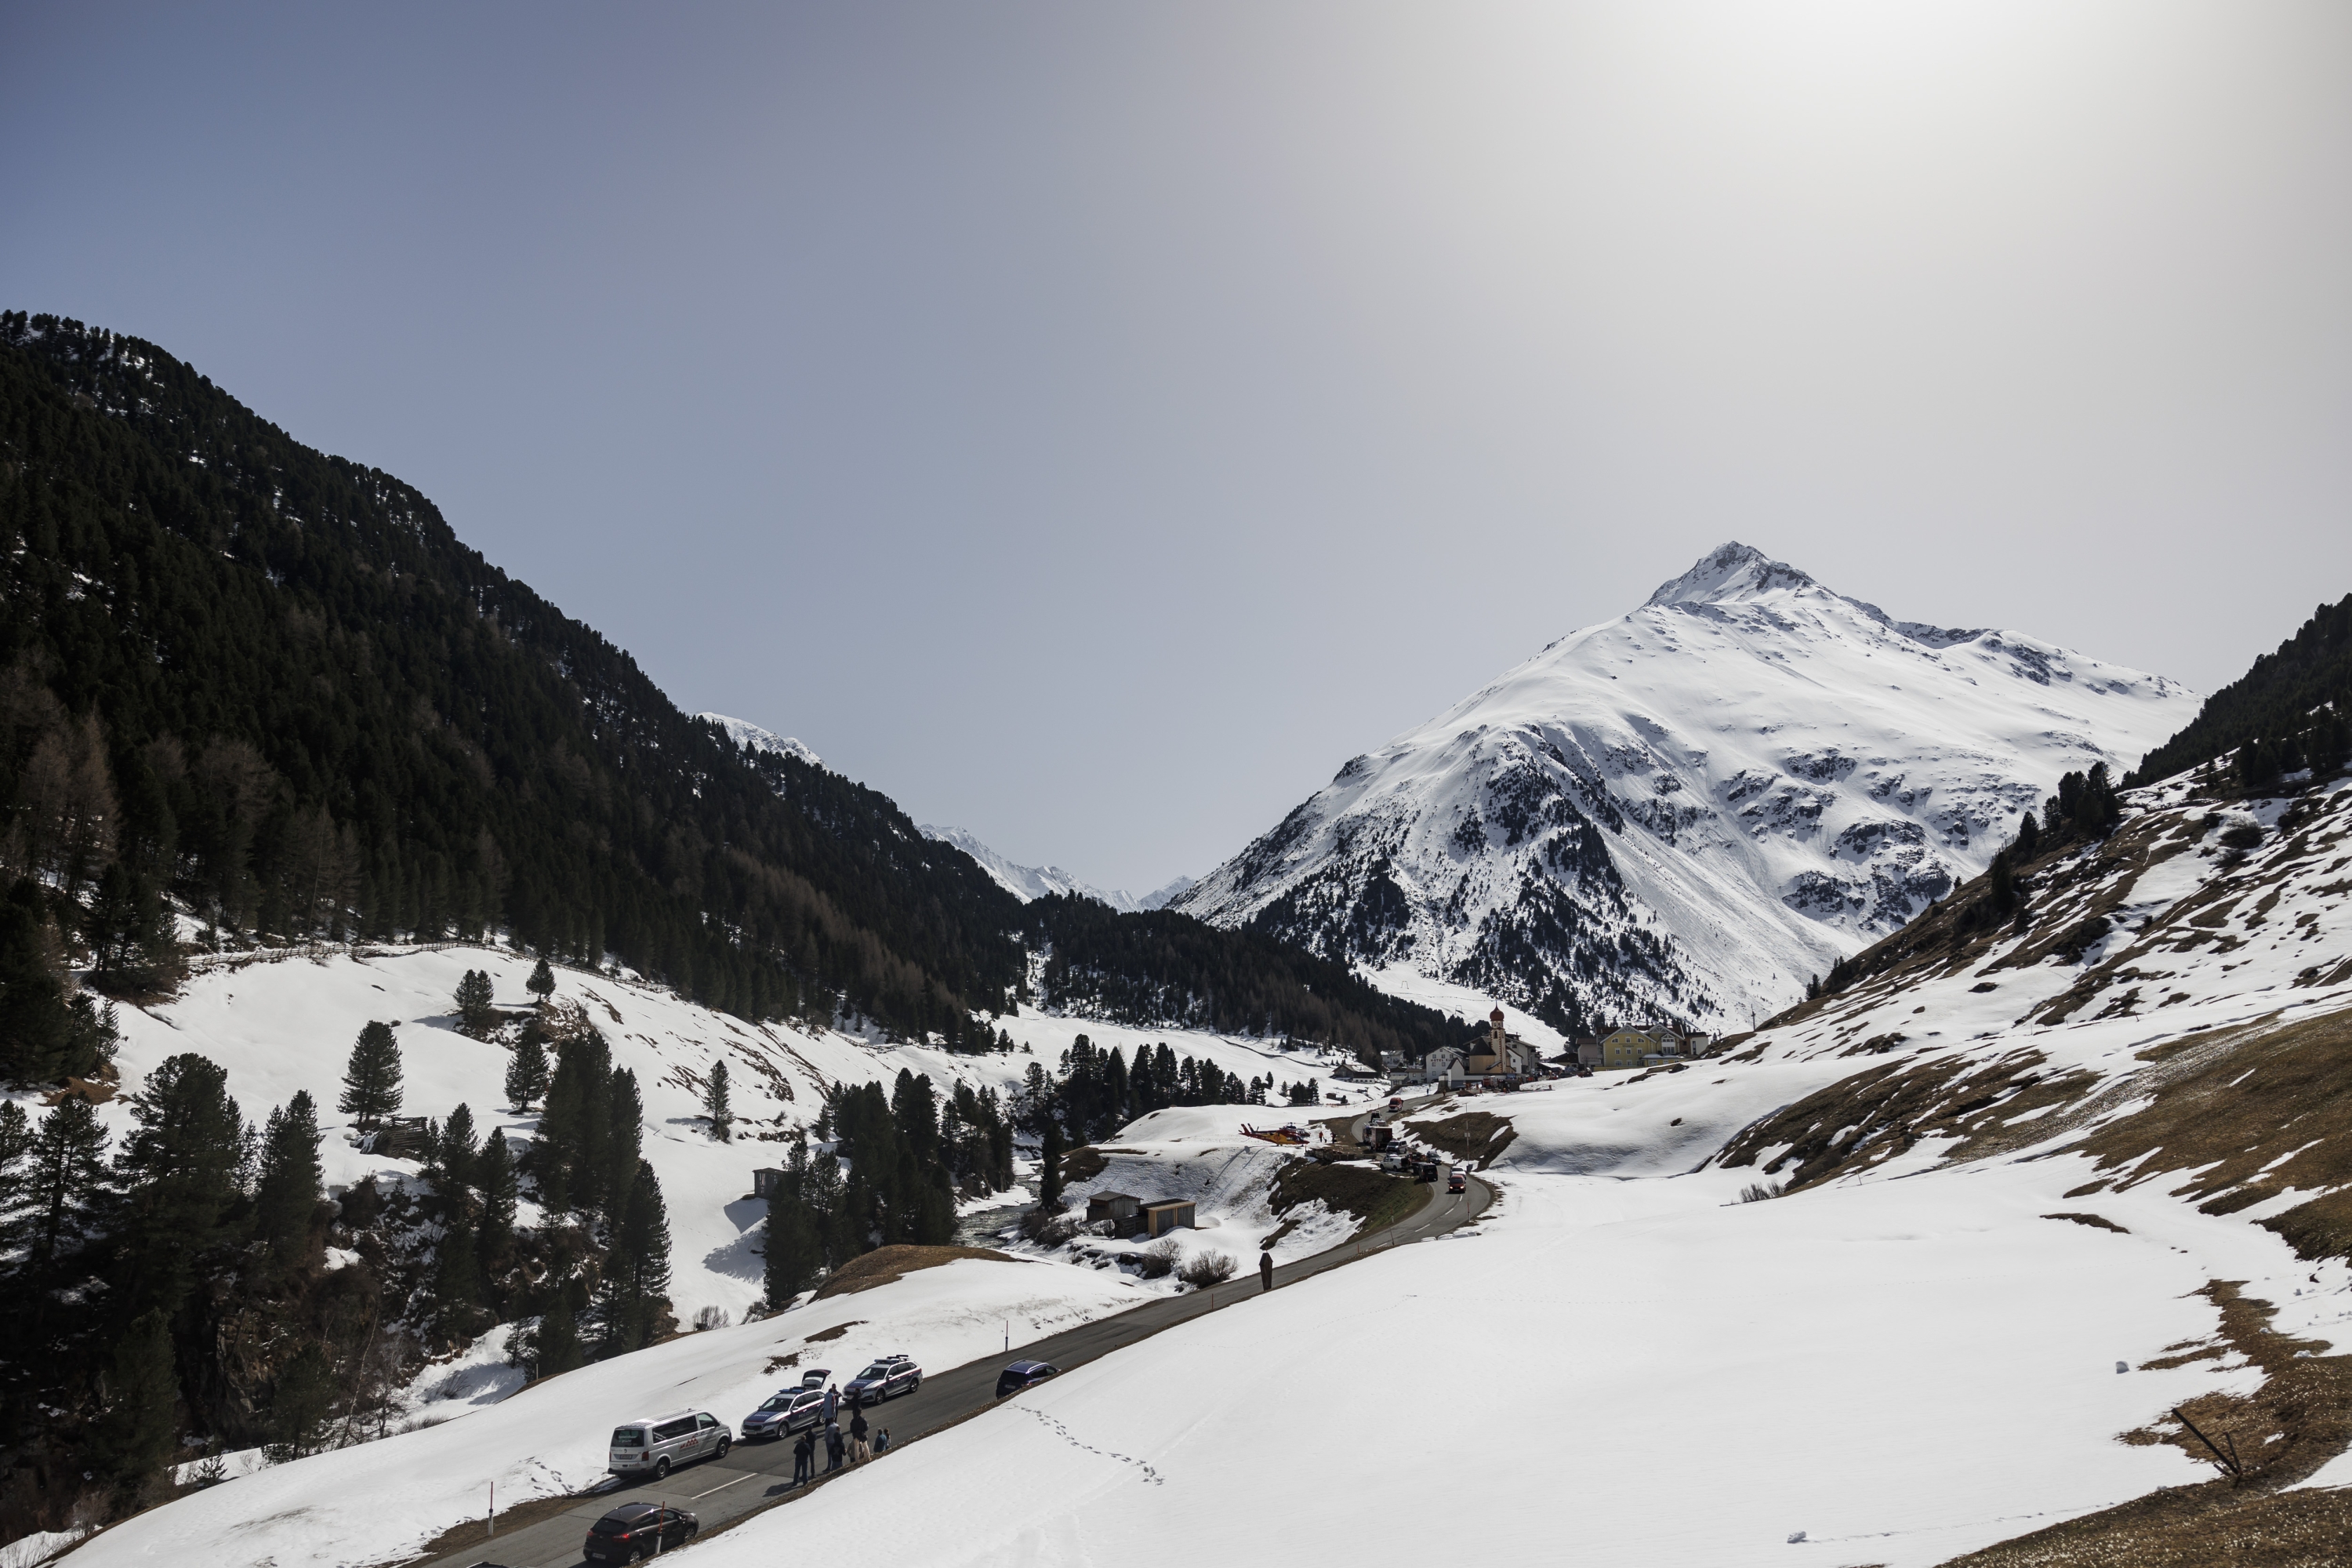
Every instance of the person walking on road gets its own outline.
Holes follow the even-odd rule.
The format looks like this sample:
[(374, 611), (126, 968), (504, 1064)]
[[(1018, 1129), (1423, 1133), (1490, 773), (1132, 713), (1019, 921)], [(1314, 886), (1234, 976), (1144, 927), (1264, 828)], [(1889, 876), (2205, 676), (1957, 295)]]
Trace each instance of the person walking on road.
[(814, 1427), (803, 1432), (795, 1443), (793, 1450), (794, 1461), (793, 1484), (797, 1486), (812, 1481), (814, 1478), (814, 1457), (816, 1435)]
[(1275, 1268), (1270, 1249), (1264, 1249), (1261, 1253), (1258, 1269), (1263, 1292), (1270, 1292), (1274, 1287), (1274, 1275)]
[(864, 1414), (863, 1406), (854, 1409), (852, 1421), (848, 1429), (850, 1436), (854, 1442), (864, 1442), (868, 1436), (869, 1426)]
[(825, 1441), (828, 1458), (827, 1473), (841, 1469), (844, 1462), (845, 1447), (844, 1436), (837, 1422), (828, 1422), (825, 1431)]
[(830, 1384), (825, 1390), (823, 1409), (823, 1416), (825, 1422), (832, 1423), (836, 1417), (839, 1400), (838, 1389)]

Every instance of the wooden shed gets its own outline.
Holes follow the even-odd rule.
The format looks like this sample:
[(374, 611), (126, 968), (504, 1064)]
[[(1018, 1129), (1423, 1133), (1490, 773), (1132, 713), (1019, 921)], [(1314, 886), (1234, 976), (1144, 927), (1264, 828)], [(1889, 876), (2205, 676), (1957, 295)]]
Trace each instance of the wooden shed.
[(1130, 1230), (1141, 1215), (1143, 1206), (1139, 1198), (1123, 1193), (1105, 1192), (1089, 1196), (1087, 1216), (1089, 1225), (1108, 1219)]
[(751, 1195), (755, 1198), (769, 1197), (782, 1191), (787, 1173), (781, 1168), (754, 1168)]
[(1190, 1200), (1165, 1200), (1142, 1205), (1146, 1234), (1150, 1237), (1157, 1238), (1176, 1228), (1195, 1228), (1195, 1204)]

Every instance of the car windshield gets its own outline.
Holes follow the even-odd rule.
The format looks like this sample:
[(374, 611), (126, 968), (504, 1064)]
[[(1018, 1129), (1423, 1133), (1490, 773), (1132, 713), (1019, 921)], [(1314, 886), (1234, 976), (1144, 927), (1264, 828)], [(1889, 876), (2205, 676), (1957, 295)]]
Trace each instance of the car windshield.
[(644, 1429), (637, 1427), (615, 1428), (611, 1440), (611, 1446), (616, 1448), (643, 1447), (646, 1442)]
[(877, 1363), (869, 1365), (859, 1373), (860, 1380), (886, 1377), (889, 1370), (888, 1363)]

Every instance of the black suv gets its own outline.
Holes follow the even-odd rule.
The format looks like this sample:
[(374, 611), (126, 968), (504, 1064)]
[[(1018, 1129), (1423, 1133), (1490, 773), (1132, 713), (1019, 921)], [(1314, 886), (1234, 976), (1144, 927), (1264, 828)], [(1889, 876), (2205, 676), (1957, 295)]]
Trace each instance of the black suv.
[(1010, 1363), (1001, 1373), (996, 1386), (995, 1396), (1001, 1399), (1014, 1392), (1058, 1375), (1059, 1369), (1042, 1362), (1024, 1360)]
[(914, 1392), (920, 1383), (921, 1370), (908, 1356), (898, 1354), (877, 1359), (843, 1387), (842, 1393), (845, 1401), (856, 1406), (869, 1405), (898, 1395)]
[(612, 1510), (591, 1528), (582, 1555), (592, 1563), (624, 1563), (688, 1544), (698, 1531), (698, 1520), (691, 1512), (644, 1503), (630, 1503)]

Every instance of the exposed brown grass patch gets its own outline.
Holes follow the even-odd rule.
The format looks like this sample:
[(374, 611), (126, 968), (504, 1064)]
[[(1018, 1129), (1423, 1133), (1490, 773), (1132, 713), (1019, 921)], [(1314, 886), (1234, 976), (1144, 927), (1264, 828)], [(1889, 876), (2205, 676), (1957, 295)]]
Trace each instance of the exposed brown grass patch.
[(1347, 1213), (1359, 1218), (1356, 1236), (1390, 1226), (1410, 1215), (1428, 1201), (1432, 1186), (1362, 1166), (1305, 1160), (1289, 1163), (1278, 1173), (1269, 1195), (1269, 1205), (1277, 1215), (1319, 1197), (1331, 1211)]
[(1412, 1121), (1409, 1127), (1413, 1135), (1463, 1161), (1475, 1161), (1478, 1169), (1485, 1170), (1516, 1139), (1516, 1129), (1507, 1118), (1484, 1110), (1473, 1110), (1435, 1121)]
[[(2221, 1329), (2214, 1342), (2185, 1355), (2147, 1363), (2153, 1369), (2229, 1353), (2241, 1353), (2268, 1374), (2263, 1386), (2246, 1398), (2213, 1393), (2183, 1403), (2180, 1412), (2238, 1465), (2239, 1471), (2199, 1485), (2163, 1489), (2133, 1501), (1954, 1559), (1945, 1568), (2202, 1568), (2222, 1562), (2258, 1568), (2332, 1568), (2352, 1559), (2352, 1491), (2330, 1489), (2292, 1489), (2352, 1443), (2352, 1356), (2316, 1356), (2320, 1344), (2279, 1334), (2269, 1326), (2274, 1310), (2267, 1301), (2243, 1297), (2235, 1282), (2213, 1281), (2203, 1291), (2221, 1310)], [(2205, 1443), (2169, 1418), (2120, 1438), (2134, 1444), (2171, 1444), (2221, 1470)]]
[(956, 1246), (916, 1246), (904, 1244), (883, 1247), (852, 1260), (829, 1276), (814, 1295), (819, 1300), (865, 1290), (895, 1281), (909, 1273), (965, 1258), (1019, 1261), (1009, 1255), (990, 1248)]
[(1790, 1170), (1784, 1190), (1792, 1191), (1895, 1157), (1927, 1137), (1954, 1138), (1953, 1160), (1970, 1160), (2042, 1140), (2059, 1130), (2046, 1115), (2010, 1127), (2021, 1117), (2081, 1100), (2094, 1080), (2085, 1072), (2046, 1074), (2042, 1053), (2023, 1047), (1982, 1064), (1950, 1055), (1872, 1067), (1823, 1089), (1740, 1131), (1717, 1158), (1726, 1168), (1753, 1164), (1769, 1151), (1785, 1145), (1762, 1169), (1769, 1175)]
[(1062, 1174), (1065, 1182), (1087, 1182), (1098, 1176), (1108, 1167), (1106, 1151), (1088, 1145), (1071, 1150), (1062, 1156)]
[(2079, 1212), (2063, 1211), (2041, 1215), (2046, 1219), (2067, 1221), (2125, 1235), (2130, 1234), (2126, 1227), (2095, 1214)]

